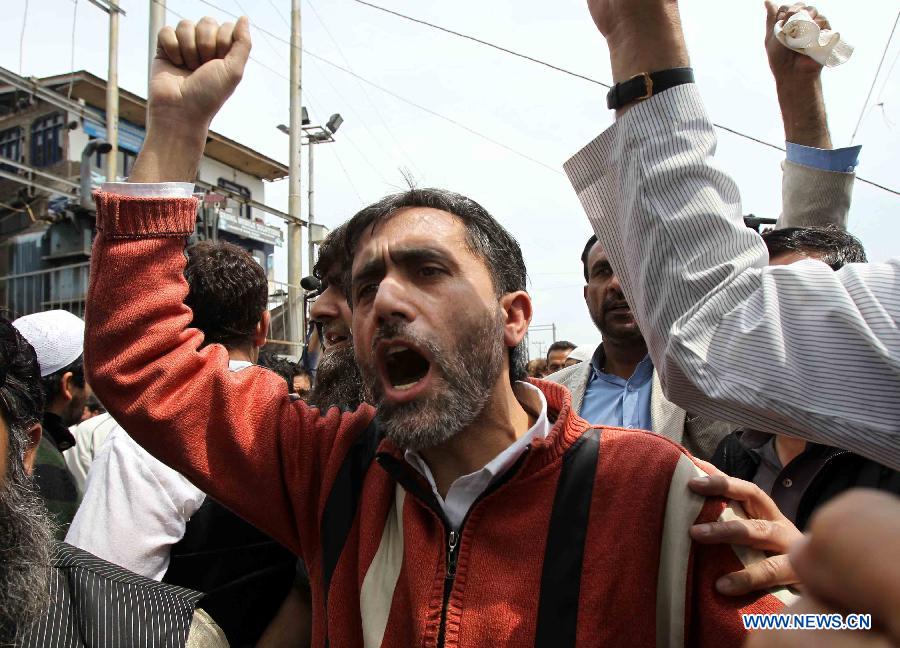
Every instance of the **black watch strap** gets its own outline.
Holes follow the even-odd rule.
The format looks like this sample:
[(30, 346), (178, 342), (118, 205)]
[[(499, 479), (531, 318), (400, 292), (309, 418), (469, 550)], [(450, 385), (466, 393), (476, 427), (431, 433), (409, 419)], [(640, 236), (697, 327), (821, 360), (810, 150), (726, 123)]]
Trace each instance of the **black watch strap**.
[(626, 81), (614, 85), (607, 94), (607, 105), (609, 109), (617, 110), (635, 101), (645, 100), (658, 93), (678, 85), (694, 82), (693, 70), (689, 67), (664, 70), (652, 73), (641, 73)]

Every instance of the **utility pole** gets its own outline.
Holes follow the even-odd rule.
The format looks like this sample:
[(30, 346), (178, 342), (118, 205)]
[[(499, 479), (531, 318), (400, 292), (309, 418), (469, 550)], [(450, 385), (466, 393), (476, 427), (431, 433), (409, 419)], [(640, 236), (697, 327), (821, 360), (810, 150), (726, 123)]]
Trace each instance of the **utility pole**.
[(307, 216), (308, 226), (308, 264), (309, 272), (312, 273), (312, 269), (315, 264), (315, 246), (313, 234), (313, 228), (315, 215), (314, 208), (314, 151), (317, 143), (315, 139), (311, 137), (307, 141), (308, 155), (308, 212)]
[(288, 224), (288, 273), (290, 318), (290, 340), (303, 343), (306, 335), (306, 319), (305, 306), (300, 292), (299, 283), (302, 276), (302, 252), (301, 227), (298, 223), (301, 217), (301, 170), (302, 98), (301, 17), (300, 0), (292, 0), (291, 22), (290, 83), (289, 168), (289, 194), (288, 213), (294, 220)]
[(149, 97), (149, 83), (151, 78), (153, 61), (156, 55), (158, 36), (159, 32), (165, 24), (166, 18), (166, 0), (149, 0), (149, 5), (148, 60), (148, 99)]
[(119, 13), (118, 0), (109, 0), (109, 36), (108, 59), (108, 74), (106, 90), (106, 140), (112, 148), (107, 155), (107, 166), (106, 179), (110, 182), (116, 182), (117, 176), (118, 130), (119, 108), (118, 77), (118, 55)]

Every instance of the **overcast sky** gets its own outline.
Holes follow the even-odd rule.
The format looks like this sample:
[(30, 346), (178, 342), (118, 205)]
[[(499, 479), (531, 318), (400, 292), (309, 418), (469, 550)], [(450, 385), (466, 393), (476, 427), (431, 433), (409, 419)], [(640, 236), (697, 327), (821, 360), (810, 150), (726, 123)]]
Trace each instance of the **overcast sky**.
[[(560, 167), (565, 160), (611, 123), (604, 88), (347, 0), (302, 0), (304, 49), (352, 70), (372, 82), (520, 152), (521, 156), (366, 84), (309, 56), (304, 57), (304, 101), (319, 124), (338, 111), (346, 118), (334, 144), (316, 148), (316, 217), (330, 227), (344, 221), (362, 206), (404, 186), (403, 171), (408, 170), (420, 186), (438, 186), (461, 192), (480, 202), (518, 238), (524, 250), (535, 307), (535, 325), (556, 324), (558, 337), (592, 345), (600, 339), (584, 308), (579, 254), (591, 229)], [(783, 131), (763, 48), (764, 12), (761, 0), (716, 3), (694, 0), (681, 3), (694, 68), (712, 120), (775, 144), (783, 144)], [(605, 43), (590, 20), (584, 0), (453, 0), (378, 0), (385, 6), (507, 47), (602, 81), (611, 79)], [(897, 0), (871, 0), (862, 13), (857, 3), (823, 0), (815, 4), (857, 50), (847, 65), (824, 71), (826, 97), (834, 146), (848, 146), (898, 11)], [(107, 69), (107, 15), (85, 0), (43, 0), (29, 4), (21, 58), (23, 75), (44, 76), (83, 68), (105, 78)], [(274, 127), (288, 121), (288, 45), (254, 30), (254, 51), (242, 84), (213, 123), (214, 129), (285, 163), (288, 158), (287, 137)], [(855, 143), (864, 145), (858, 174), (881, 184), (900, 189), (900, 71), (900, 33), (891, 43)], [(745, 213), (775, 217), (780, 212), (780, 152), (720, 131), (718, 163), (735, 176), (742, 190)], [(857, 182), (849, 228), (862, 239), (873, 262), (896, 256), (900, 230), (900, 197)], [(122, 0), (120, 87), (145, 96), (149, 0)], [(249, 12), (252, 24), (289, 39), (290, 0), (211, 0), (231, 13)], [(20, 38), (26, 0), (1, 0), (5, 39), (0, 40), (0, 65), (20, 72)], [(168, 0), (170, 24), (179, 21), (174, 12), (196, 19), (207, 14), (223, 21), (231, 18), (199, 0)], [(287, 181), (267, 185), (266, 203), (287, 210)], [(549, 341), (549, 334), (535, 332), (531, 339)], [(276, 260), (284, 274), (284, 250)], [(73, 13), (77, 13), (73, 56)]]

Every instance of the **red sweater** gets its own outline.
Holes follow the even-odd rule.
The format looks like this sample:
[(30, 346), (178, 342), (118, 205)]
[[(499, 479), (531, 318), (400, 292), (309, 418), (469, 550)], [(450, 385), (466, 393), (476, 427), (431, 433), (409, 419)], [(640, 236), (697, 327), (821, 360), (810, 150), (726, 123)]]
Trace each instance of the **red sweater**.
[(739, 646), (744, 635), (740, 612), (772, 612), (782, 607), (777, 594), (728, 599), (714, 592), (715, 579), (743, 565), (731, 547), (695, 545), (687, 533), (693, 521), (711, 521), (731, 512), (724, 501), (697, 497), (684, 484), (700, 470), (682, 448), (649, 432), (592, 427), (570, 411), (570, 395), (564, 387), (539, 380), (555, 424), (547, 439), (533, 442), (520, 461), (474, 504), (455, 541), (425, 481), (404, 462), (402, 452), (378, 434), (369, 405), (346, 415), (334, 408), (325, 414), (288, 398), (283, 379), (259, 367), (230, 373), (225, 348), (214, 344), (199, 351), (203, 334), (191, 328), (183, 274), (185, 237), (195, 229), (195, 199), (136, 199), (101, 193), (98, 197), (98, 235), (92, 253), (85, 359), (90, 382), (101, 400), (137, 441), (202, 489), (296, 552), (307, 563), (313, 588), (314, 646), (437, 646), (530, 645), (554, 646), (677, 645)]

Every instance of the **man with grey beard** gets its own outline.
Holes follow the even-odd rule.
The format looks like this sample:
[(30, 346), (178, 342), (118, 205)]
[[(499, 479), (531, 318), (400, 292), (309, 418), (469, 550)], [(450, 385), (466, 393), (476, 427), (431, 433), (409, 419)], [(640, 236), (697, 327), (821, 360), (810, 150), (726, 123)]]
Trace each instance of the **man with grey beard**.
[(323, 350), (316, 371), (314, 386), (308, 402), (323, 411), (336, 406), (343, 411), (355, 411), (365, 399), (362, 378), (353, 350), (352, 335), (350, 327), (351, 313), (343, 289), (343, 276), (347, 269), (343, 261), (345, 225), (341, 225), (329, 234), (320, 247), (318, 259), (312, 272), (320, 285), (318, 298), (313, 302), (310, 315), (318, 330)]
[[(318, 258), (313, 270), (313, 277), (319, 284), (317, 296), (310, 309), (311, 319), (317, 330), (322, 349), (316, 371), (312, 391), (306, 401), (323, 412), (335, 406), (342, 411), (354, 411), (366, 400), (362, 377), (354, 355), (350, 325), (351, 313), (343, 289), (343, 276), (346, 271), (343, 260), (345, 225), (341, 225), (330, 233), (320, 246)], [(257, 648), (305, 647), (311, 645), (312, 615), (311, 590), (306, 565), (300, 559), (294, 585), (258, 643)]]
[(0, 444), (0, 582), (0, 647), (13, 643), (19, 627), (37, 617), (46, 604), (49, 588), (49, 567), (53, 541), (53, 528), (31, 474), (41, 434), (40, 418), (43, 407), (43, 394), (37, 360), (33, 349), (7, 320), (0, 319)]
[(126, 645), (203, 647), (208, 648), (227, 646), (220, 631), (204, 612), (193, 610), (201, 595), (190, 590), (152, 582), (64, 543), (53, 542), (54, 526), (38, 493), (31, 473), (42, 431), (40, 423), (44, 401), (39, 367), (34, 349), (5, 318), (0, 319), (0, 507), (0, 645), (28, 648), (82, 647), (101, 648)]

